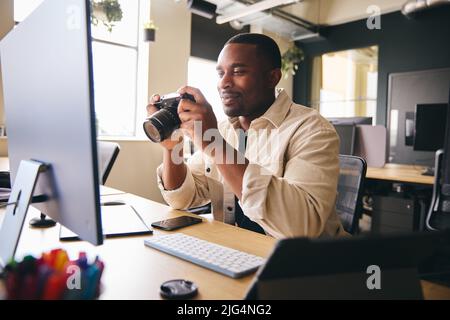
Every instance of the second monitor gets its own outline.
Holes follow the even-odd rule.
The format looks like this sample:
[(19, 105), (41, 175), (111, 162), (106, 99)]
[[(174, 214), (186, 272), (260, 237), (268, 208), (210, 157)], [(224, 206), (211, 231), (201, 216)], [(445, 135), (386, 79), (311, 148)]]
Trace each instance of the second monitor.
[(445, 134), (448, 104), (416, 104), (415, 121), (414, 149), (414, 151), (435, 151), (444, 147)]

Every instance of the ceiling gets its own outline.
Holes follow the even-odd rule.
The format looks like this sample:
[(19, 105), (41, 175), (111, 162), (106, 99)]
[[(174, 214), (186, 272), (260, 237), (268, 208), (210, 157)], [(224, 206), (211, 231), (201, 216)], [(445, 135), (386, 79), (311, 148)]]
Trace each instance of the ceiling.
[[(231, 25), (237, 29), (242, 26), (249, 25), (256, 26), (279, 35), (289, 40), (304, 40), (317, 37), (317, 27), (335, 25), (357, 20), (369, 17), (374, 12), (371, 6), (375, 5), (377, 10), (382, 14), (400, 10), (406, 0), (299, 0), (291, 4), (281, 6), (261, 12), (254, 13), (230, 22)], [(263, 0), (206, 0), (217, 5), (217, 14), (220, 16), (237, 13), (247, 8), (247, 6)]]

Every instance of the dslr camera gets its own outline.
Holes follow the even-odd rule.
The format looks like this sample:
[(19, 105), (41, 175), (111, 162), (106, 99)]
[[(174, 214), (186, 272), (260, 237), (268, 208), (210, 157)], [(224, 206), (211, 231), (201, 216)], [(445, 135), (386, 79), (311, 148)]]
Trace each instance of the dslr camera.
[(175, 129), (179, 128), (181, 121), (179, 118), (177, 110), (181, 99), (188, 99), (195, 102), (194, 96), (186, 93), (181, 95), (177, 93), (171, 93), (161, 97), (159, 101), (154, 104), (154, 106), (160, 109), (144, 121), (143, 125), (144, 131), (150, 140), (158, 143), (168, 138)]

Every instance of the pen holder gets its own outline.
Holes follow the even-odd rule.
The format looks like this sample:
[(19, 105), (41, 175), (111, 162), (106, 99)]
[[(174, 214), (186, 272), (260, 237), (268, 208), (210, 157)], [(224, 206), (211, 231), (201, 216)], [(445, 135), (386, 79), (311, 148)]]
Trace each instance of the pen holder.
[(5, 268), (3, 275), (3, 280), (6, 293), (6, 299), (13, 300), (17, 299), (40, 300), (71, 300), (75, 299), (88, 300), (98, 298), (100, 291), (100, 281), (104, 268), (104, 264), (98, 257), (91, 263), (89, 263), (85, 252), (80, 252), (77, 260), (70, 261), (68, 257), (67, 252), (61, 249), (56, 249), (46, 253), (43, 253), (40, 258), (29, 256), (24, 257), (22, 261), (11, 261)]

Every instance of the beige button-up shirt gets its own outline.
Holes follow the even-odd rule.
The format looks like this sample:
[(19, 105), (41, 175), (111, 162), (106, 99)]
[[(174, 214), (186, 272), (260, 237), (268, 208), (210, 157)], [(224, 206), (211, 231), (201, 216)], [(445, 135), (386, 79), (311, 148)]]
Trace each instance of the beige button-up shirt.
[[(244, 156), (250, 161), (243, 177), (242, 195), (240, 204), (244, 213), (247, 217), (261, 226), (267, 234), (277, 238), (306, 236), (310, 237), (346, 235), (335, 211), (335, 204), (339, 171), (339, 139), (332, 125), (315, 110), (293, 103), (283, 89), (277, 89), (277, 98), (265, 114), (251, 122), (247, 135), (248, 141)], [(161, 179), (162, 165), (157, 169), (158, 185), (166, 202), (175, 209), (186, 209), (203, 205), (211, 201), (214, 219), (234, 224), (234, 195), (229, 188), (211, 158), (197, 151), (188, 161), (186, 179), (177, 190), (165, 190)], [(220, 133), (230, 145), (239, 150), (239, 122), (237, 117), (220, 123), (219, 128)]]

